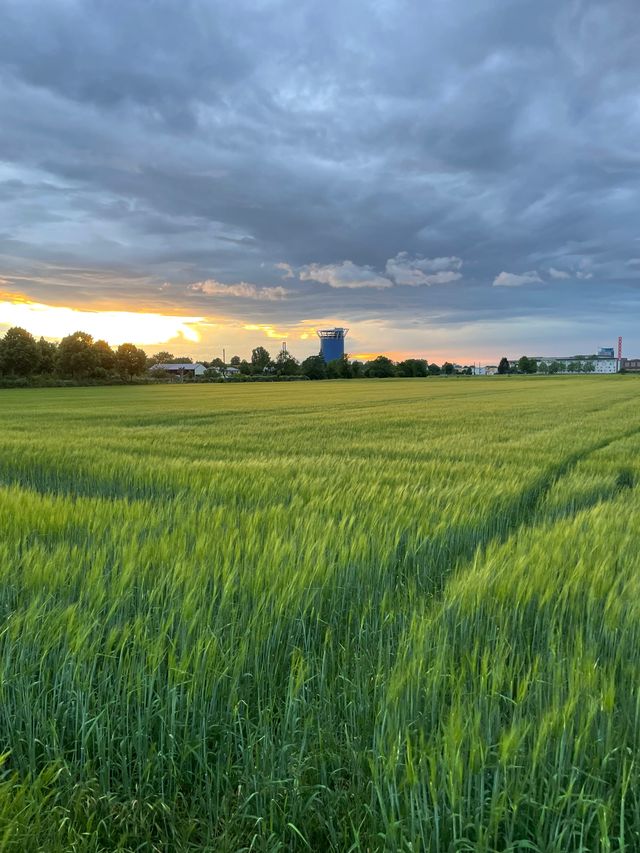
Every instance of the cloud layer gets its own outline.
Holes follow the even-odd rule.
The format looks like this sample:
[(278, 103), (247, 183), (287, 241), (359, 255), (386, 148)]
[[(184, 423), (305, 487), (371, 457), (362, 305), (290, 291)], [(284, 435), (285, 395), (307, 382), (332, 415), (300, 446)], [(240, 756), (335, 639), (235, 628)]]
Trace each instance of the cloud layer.
[(263, 0), (109, 3), (98, 0), (3, 0), (0, 13), (0, 273), (2, 289), (50, 304), (151, 310), (232, 318), (235, 323), (286, 330), (312, 318), (333, 318), (380, 341), (380, 323), (387, 329), (384, 348), (393, 350), (425, 329), (423, 349), (442, 339), (459, 348), (453, 329), (463, 329), (468, 351), (486, 339), (523, 349), (540, 350), (551, 318), (563, 317), (565, 346), (580, 351), (609, 343), (620, 333), (640, 351), (637, 315), (640, 308), (640, 158), (638, 154), (640, 57), (637, 47), (637, 0), (546, 0), (401, 2)]

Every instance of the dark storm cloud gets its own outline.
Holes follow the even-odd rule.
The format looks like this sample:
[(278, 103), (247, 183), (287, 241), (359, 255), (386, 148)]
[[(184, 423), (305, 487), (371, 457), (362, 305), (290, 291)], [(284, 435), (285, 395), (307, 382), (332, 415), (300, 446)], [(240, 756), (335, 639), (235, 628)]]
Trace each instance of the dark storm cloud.
[[(530, 319), (534, 330), (559, 315), (588, 323), (600, 317), (609, 338), (640, 305), (640, 255), (639, 52), (637, 0), (539, 0), (431, 0), (427, 2), (230, 2), (138, 0), (123, 5), (101, 0), (4, 0), (0, 16), (0, 278), (38, 299), (73, 290), (78, 300), (117, 298), (283, 323), (328, 315), (409, 325), (421, 322), (442, 325)], [(457, 266), (433, 268), (438, 259), (459, 259)]]

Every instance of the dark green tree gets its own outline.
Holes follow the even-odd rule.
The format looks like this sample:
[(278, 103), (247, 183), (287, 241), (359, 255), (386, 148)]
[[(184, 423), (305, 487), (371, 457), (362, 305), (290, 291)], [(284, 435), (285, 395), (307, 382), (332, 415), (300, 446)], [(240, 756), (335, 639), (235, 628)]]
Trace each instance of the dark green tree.
[[(148, 366), (150, 367), (156, 364), (167, 364), (175, 362), (175, 355), (167, 351), (161, 351), (153, 355), (148, 358)], [(188, 359), (180, 359), (180, 361), (188, 361)]]
[(141, 375), (145, 372), (147, 363), (147, 357), (145, 351), (130, 343), (123, 343), (117, 348), (116, 355), (116, 366), (118, 371), (123, 378), (129, 379)]
[(251, 363), (252, 373), (257, 374), (264, 373), (270, 366), (272, 362), (269, 352), (263, 346), (259, 346), (252, 350)]
[(37, 343), (31, 334), (23, 328), (13, 327), (8, 330), (0, 343), (0, 369), (4, 375), (20, 377), (27, 377), (38, 370), (39, 353)]
[(353, 374), (350, 362), (349, 361), (347, 355), (343, 355), (342, 357), (328, 362), (326, 366), (327, 374), (327, 378), (332, 379), (348, 379), (352, 378)]
[(251, 370), (251, 366), (247, 360), (241, 360), (238, 366), (241, 375), (250, 375), (252, 371)]
[(364, 371), (364, 375), (371, 378), (389, 378), (396, 375), (396, 371), (394, 363), (387, 357), (381, 355), (365, 364)]
[(327, 367), (322, 356), (318, 355), (307, 357), (300, 365), (300, 371), (302, 375), (306, 376), (310, 379), (327, 379)]
[(96, 357), (96, 370), (105, 375), (113, 371), (116, 365), (116, 356), (114, 352), (107, 342), (103, 340), (98, 340), (93, 345), (94, 352)]
[(441, 370), (443, 374), (448, 375), (453, 375), (455, 371), (453, 364), (449, 362), (445, 362), (442, 366)]
[(400, 362), (397, 365), (397, 369), (398, 375), (406, 377), (426, 377), (428, 374), (428, 365), (426, 361), (427, 360), (411, 358)]
[(278, 376), (291, 376), (299, 374), (299, 362), (285, 350), (281, 350), (276, 358), (275, 365), (275, 371)]
[(358, 360), (355, 360), (350, 363), (352, 378), (361, 378), (363, 375), (363, 370), (364, 366), (362, 362)]
[(44, 375), (51, 375), (55, 372), (57, 352), (57, 344), (46, 340), (43, 336), (37, 341), (38, 355), (38, 363), (37, 372)]
[(237, 367), (239, 367), (241, 360), (239, 356), (235, 355), (231, 357), (230, 361), (230, 365)]
[(499, 375), (504, 375), (508, 374), (510, 370), (510, 366), (508, 358), (505, 356), (503, 356), (500, 361), (497, 371)]
[(87, 333), (78, 331), (62, 339), (58, 347), (57, 358), (57, 366), (60, 373), (64, 376), (68, 376), (78, 379), (86, 378), (92, 375), (97, 365), (97, 356), (93, 346), (93, 337)]
[(432, 363), (428, 365), (428, 371), (429, 375), (439, 375), (441, 374), (441, 370), (440, 366), (434, 363)]

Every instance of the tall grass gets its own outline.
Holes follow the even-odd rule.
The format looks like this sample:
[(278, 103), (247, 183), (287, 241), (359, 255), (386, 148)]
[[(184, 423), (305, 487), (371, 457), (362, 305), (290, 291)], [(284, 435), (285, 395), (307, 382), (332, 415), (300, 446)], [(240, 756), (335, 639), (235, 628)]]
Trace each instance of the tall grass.
[(0, 851), (541, 851), (632, 851), (640, 849), (640, 533), (637, 382), (631, 377), (515, 380), (357, 382), (241, 387), (214, 386), (2, 392), (0, 417)]

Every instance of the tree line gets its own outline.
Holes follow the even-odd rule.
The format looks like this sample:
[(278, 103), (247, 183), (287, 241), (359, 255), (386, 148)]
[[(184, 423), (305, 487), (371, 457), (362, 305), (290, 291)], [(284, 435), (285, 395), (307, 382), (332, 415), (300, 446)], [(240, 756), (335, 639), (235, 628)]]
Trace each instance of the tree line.
[[(351, 360), (346, 356), (326, 363), (321, 355), (312, 355), (300, 362), (287, 351), (282, 349), (274, 360), (266, 349), (260, 346), (252, 350), (251, 360), (243, 360), (237, 355), (230, 358), (230, 366), (237, 368), (241, 376), (247, 377), (269, 375), (294, 377), (299, 376), (311, 379), (388, 378), (395, 377), (424, 377), (432, 375), (463, 373), (471, 374), (471, 367), (456, 370), (453, 364), (446, 362), (441, 366), (429, 362), (425, 359), (411, 358), (396, 362), (382, 355), (366, 362)], [(219, 373), (224, 372), (226, 366), (221, 359), (213, 359), (208, 365), (209, 371)]]
[[(64, 337), (57, 343), (41, 338), (37, 340), (25, 329), (13, 326), (0, 340), (0, 377), (9, 380), (57, 379), (79, 382), (94, 382), (131, 381), (147, 374), (149, 369), (161, 364), (178, 363), (194, 363), (190, 357), (176, 356), (165, 350), (148, 357), (145, 351), (131, 343), (124, 343), (114, 349), (104, 340), (94, 340), (90, 334), (79, 331)], [(396, 362), (382, 355), (368, 361), (350, 360), (346, 356), (328, 363), (318, 354), (299, 361), (284, 349), (274, 359), (262, 345), (253, 349), (249, 361), (234, 354), (228, 366), (219, 358), (201, 362), (207, 368), (204, 378), (210, 380), (229, 377), (226, 373), (229, 366), (237, 368), (240, 381), (261, 378), (283, 378), (330, 379), (410, 377), (424, 377), (438, 375), (471, 374), (471, 367), (459, 368), (448, 361), (441, 365), (430, 363), (425, 359), (411, 358)], [(161, 374), (156, 370), (152, 375), (160, 379)]]
[(112, 380), (127, 381), (145, 373), (147, 369), (147, 356), (143, 350), (130, 343), (124, 343), (114, 349), (104, 340), (94, 340), (90, 334), (79, 331), (65, 337), (58, 343), (48, 341), (42, 336), (38, 341), (27, 331), (19, 327), (12, 327), (0, 340), (0, 375), (10, 378), (51, 377), (80, 381), (89, 379), (107, 381)]
[[(131, 381), (144, 376), (150, 368), (165, 363), (193, 363), (190, 357), (177, 357), (165, 350), (148, 357), (144, 350), (131, 343), (124, 343), (113, 349), (105, 340), (94, 340), (90, 334), (79, 331), (62, 338), (58, 344), (41, 337), (38, 341), (25, 329), (13, 327), (0, 340), (0, 377), (7, 380), (17, 379), (28, 380), (34, 378), (100, 382)], [(263, 345), (253, 349), (249, 361), (235, 354), (227, 365), (219, 358), (201, 362), (206, 368), (204, 380), (229, 379), (228, 367), (236, 368), (239, 381), (270, 378), (337, 379), (366, 378), (420, 377), (443, 375), (472, 375), (472, 367), (460, 367), (449, 362), (439, 365), (420, 358), (410, 358), (396, 362), (382, 355), (368, 361), (350, 360), (346, 355), (326, 364), (321, 355), (311, 355), (300, 362), (286, 350), (280, 351), (274, 359)], [(501, 360), (497, 370), (499, 374), (519, 374), (594, 373), (596, 356), (578, 356), (567, 365), (558, 361), (540, 361), (523, 355), (517, 362), (510, 362), (505, 355)], [(152, 375), (159, 379), (161, 375), (155, 371)]]
[(596, 368), (595, 361), (596, 356), (575, 356), (573, 361), (566, 364), (557, 360), (538, 360), (523, 355), (517, 362), (511, 363), (505, 356), (501, 359), (497, 372), (501, 374), (535, 374), (535, 373), (552, 375), (560, 373), (594, 373)]

